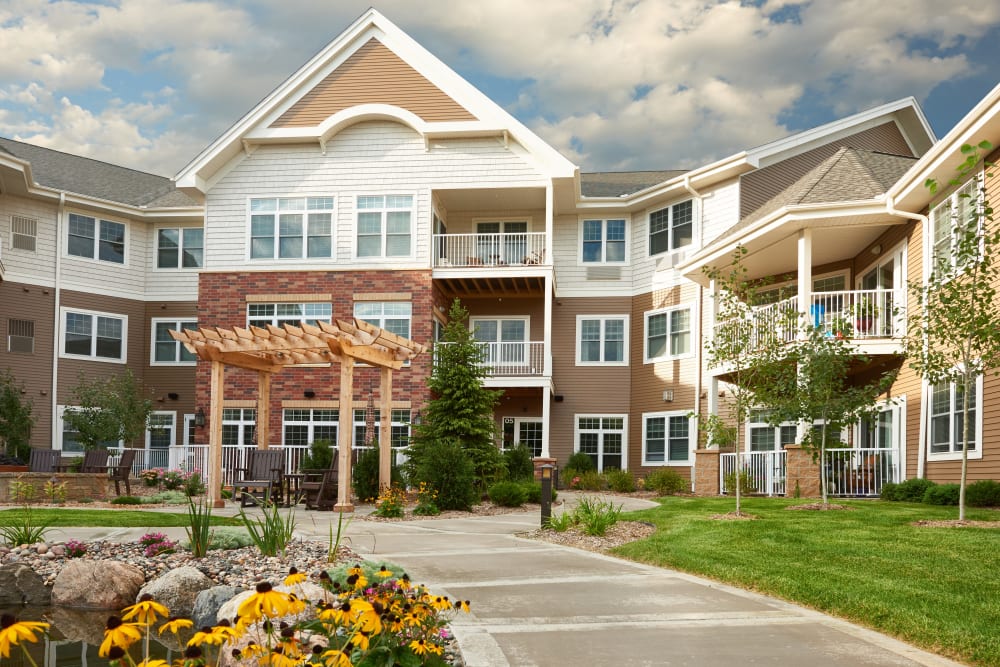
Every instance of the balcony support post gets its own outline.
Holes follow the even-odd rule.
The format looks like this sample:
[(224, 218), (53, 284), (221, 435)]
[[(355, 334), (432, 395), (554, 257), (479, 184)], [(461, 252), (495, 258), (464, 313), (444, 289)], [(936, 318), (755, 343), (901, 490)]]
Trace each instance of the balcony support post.
[[(804, 229), (799, 232), (797, 247), (798, 251), (797, 255), (798, 265), (797, 271), (798, 307), (800, 312), (798, 337), (801, 339), (805, 337), (806, 333), (801, 325), (805, 322), (813, 322), (812, 303), (812, 229)], [(812, 425), (805, 422), (800, 422), (797, 427), (797, 443), (801, 443)]]

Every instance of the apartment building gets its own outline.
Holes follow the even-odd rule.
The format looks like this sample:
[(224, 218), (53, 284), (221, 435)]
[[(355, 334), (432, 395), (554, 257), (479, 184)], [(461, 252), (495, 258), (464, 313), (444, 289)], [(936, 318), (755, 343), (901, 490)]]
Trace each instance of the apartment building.
[[(914, 99), (901, 100), (689, 170), (590, 174), (579, 169), (377, 12), (369, 10), (169, 180), (9, 140), (0, 140), (0, 326), (6, 342), (0, 360), (25, 386), (38, 418), (32, 445), (73, 451), (78, 445), (59, 419), (79, 378), (133, 370), (156, 401), (155, 428), (140, 445), (153, 450), (206, 441), (210, 369), (168, 337), (167, 330), (198, 326), (236, 327), (360, 318), (422, 344), (436, 340), (453, 299), (461, 299), (489, 363), (487, 385), (505, 390), (496, 417), (501, 448), (523, 442), (537, 455), (564, 461), (575, 451), (587, 452), (599, 467), (646, 472), (666, 465), (693, 476), (698, 436), (693, 414), (719, 410), (720, 374), (707, 365), (702, 344), (713, 328), (714, 300), (703, 270), (724, 261), (734, 244), (747, 245), (753, 275), (788, 276), (775, 284), (774, 302), (821, 303), (831, 316), (845, 299), (897, 297), (922, 263), (930, 201), (914, 186), (929, 155), (947, 161)], [(351, 427), (361, 444), (369, 399), (380, 400), (377, 369), (357, 367), (352, 396), (340, 396), (336, 367), (288, 367), (272, 379), (269, 423), (257, 423), (256, 374), (232, 368), (225, 374), (223, 444), (253, 447), (258, 429), (267, 429), (269, 442), (294, 447)], [(897, 383), (907, 398), (875, 436), (895, 443), (907, 462), (903, 475), (950, 473), (949, 467), (921, 456), (926, 392), (904, 369)], [(434, 361), (424, 354), (395, 374), (391, 400), (392, 445), (400, 447), (429, 395), (425, 383)], [(858, 338), (876, 368), (899, 365), (901, 321), (883, 319)], [(767, 446), (766, 427), (751, 424), (755, 447)], [(788, 433), (771, 432), (775, 452)]]

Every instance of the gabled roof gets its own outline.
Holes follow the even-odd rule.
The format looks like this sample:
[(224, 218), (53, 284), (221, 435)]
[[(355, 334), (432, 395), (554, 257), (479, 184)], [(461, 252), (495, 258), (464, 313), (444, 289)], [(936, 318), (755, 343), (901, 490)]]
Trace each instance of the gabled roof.
[(176, 190), (173, 182), (168, 178), (9, 139), (0, 137), (0, 150), (13, 157), (30, 164), (32, 177), (37, 185), (52, 189), (136, 207), (188, 207), (200, 205), (187, 195)]
[(582, 197), (620, 197), (630, 195), (684, 174), (687, 170), (663, 170), (661, 171), (603, 172), (580, 173)]

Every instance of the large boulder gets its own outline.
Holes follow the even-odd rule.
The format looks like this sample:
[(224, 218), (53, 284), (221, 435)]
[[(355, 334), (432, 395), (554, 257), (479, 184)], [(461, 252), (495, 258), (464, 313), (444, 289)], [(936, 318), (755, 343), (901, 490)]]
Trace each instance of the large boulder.
[[(274, 590), (287, 593), (293, 593), (300, 598), (311, 602), (311, 607), (328, 597), (333, 598), (325, 592), (323, 588), (317, 584), (308, 581), (292, 586), (279, 585), (274, 587)], [(256, 590), (250, 590), (238, 594), (222, 605), (218, 612), (218, 618), (233, 621), (236, 617), (239, 606), (253, 594)], [(302, 617), (309, 616), (307, 611)]]
[(119, 611), (125, 607), (134, 604), (145, 579), (143, 571), (138, 567), (115, 561), (88, 560), (74, 559), (60, 571), (52, 588), (51, 605), (85, 609), (103, 609)]
[(184, 566), (169, 571), (145, 585), (140, 591), (135, 601), (144, 594), (149, 594), (156, 601), (169, 609), (171, 616), (191, 618), (195, 604), (195, 600), (199, 593), (213, 586), (213, 581), (199, 570), (190, 566)]
[(0, 608), (9, 608), (26, 605), (49, 606), (51, 598), (51, 590), (45, 586), (44, 580), (30, 567), (22, 563), (11, 563), (0, 567)]
[(213, 587), (200, 591), (195, 599), (193, 610), (191, 617), (195, 628), (199, 628), (216, 625), (219, 619), (218, 612), (223, 605), (244, 590), (233, 586), (213, 586)]

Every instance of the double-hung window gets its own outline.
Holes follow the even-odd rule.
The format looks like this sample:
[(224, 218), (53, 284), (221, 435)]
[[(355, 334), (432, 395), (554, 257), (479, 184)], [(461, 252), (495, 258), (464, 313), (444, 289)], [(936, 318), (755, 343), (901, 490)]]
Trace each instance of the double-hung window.
[(204, 249), (203, 228), (197, 227), (187, 228), (161, 228), (157, 230), (157, 248), (156, 253), (158, 269), (178, 269), (199, 268), (204, 265)]
[(124, 363), (126, 359), (126, 344), (127, 316), (68, 309), (63, 309), (62, 314), (63, 333), (62, 350), (64, 356), (87, 358), (94, 360)]
[(592, 264), (620, 264), (625, 262), (626, 252), (626, 221), (622, 219), (591, 219), (582, 221), (581, 235), (582, 241), (581, 258), (584, 263)]
[(775, 427), (769, 422), (767, 410), (754, 409), (750, 414), (748, 439), (750, 451), (772, 451), (779, 450), (796, 443), (798, 428), (795, 423), (783, 423)]
[[(409, 445), (411, 414), (409, 409), (392, 409), (390, 416), (390, 444), (393, 449), (402, 449)], [(371, 443), (367, 441), (366, 435), (369, 424), (369, 417), (366, 409), (354, 409), (353, 414), (353, 448), (359, 448), (368, 447)], [(380, 443), (381, 413), (379, 409), (374, 409), (372, 417), (372, 440)]]
[(283, 259), (328, 258), (333, 257), (333, 232), (334, 198), (325, 196), (315, 197), (260, 198), (250, 199), (250, 259)]
[(126, 224), (75, 214), (70, 214), (68, 228), (67, 251), (69, 255), (120, 264), (125, 264)]
[(168, 331), (197, 330), (197, 323), (193, 320), (184, 320), (157, 318), (152, 319), (152, 352), (151, 365), (182, 364), (195, 364), (197, 360), (196, 355), (188, 351), (183, 344), (174, 340), (170, 335)]
[(246, 447), (256, 444), (256, 409), (250, 408), (224, 408), (222, 424), (222, 445), (227, 446), (239, 446)]
[[(961, 384), (944, 382), (931, 387), (931, 401), (929, 437), (929, 451), (932, 459), (937, 455), (943, 458), (951, 458), (947, 455), (960, 455), (963, 448), (963, 435), (964, 431), (963, 410), (964, 393)], [(981, 432), (981, 420), (978, 409), (982, 396), (982, 376), (977, 376), (969, 394), (969, 427), (968, 456), (976, 458), (981, 457), (981, 452), (978, 446)]]
[(407, 301), (374, 302), (361, 301), (355, 302), (354, 311), (354, 316), (369, 323), (405, 338), (410, 338), (412, 311), (412, 303)]
[(316, 409), (310, 409), (288, 408), (283, 411), (283, 446), (307, 446), (317, 440), (329, 440), (335, 447), (338, 440), (339, 410), (322, 408)]
[(692, 243), (693, 237), (694, 206), (692, 200), (686, 200), (659, 210), (654, 211), (649, 214), (649, 255), (651, 256), (679, 249)]
[(409, 257), (412, 253), (413, 196), (409, 195), (363, 195), (357, 197), (357, 242), (356, 253), (357, 257)]
[(693, 418), (685, 412), (670, 412), (666, 413), (648, 413), (643, 415), (643, 465), (689, 465), (691, 461), (691, 453), (694, 449), (696, 433), (692, 423)]
[(313, 302), (308, 303), (248, 303), (248, 325), (264, 328), (269, 324), (276, 326), (287, 324), (298, 326), (303, 322), (316, 326), (319, 321), (331, 323), (332, 311), (331, 303)]
[(608, 365), (627, 365), (627, 345), (628, 315), (577, 315), (577, 365), (603, 364)]
[(588, 454), (598, 471), (602, 471), (613, 468), (624, 469), (624, 454), (626, 450), (627, 417), (623, 415), (577, 415), (575, 427), (575, 451)]
[[(949, 272), (959, 267), (964, 262), (970, 261), (971, 257), (959, 258), (961, 242), (969, 232), (976, 232), (982, 219), (982, 200), (980, 194), (981, 182), (978, 174), (933, 208), (930, 215), (932, 228), (933, 258), (933, 266), (937, 271)], [(976, 253), (979, 249), (967, 248), (965, 253)]]
[(645, 316), (645, 358), (646, 362), (683, 357), (691, 354), (692, 328), (692, 311), (690, 305), (677, 308), (648, 312)]

